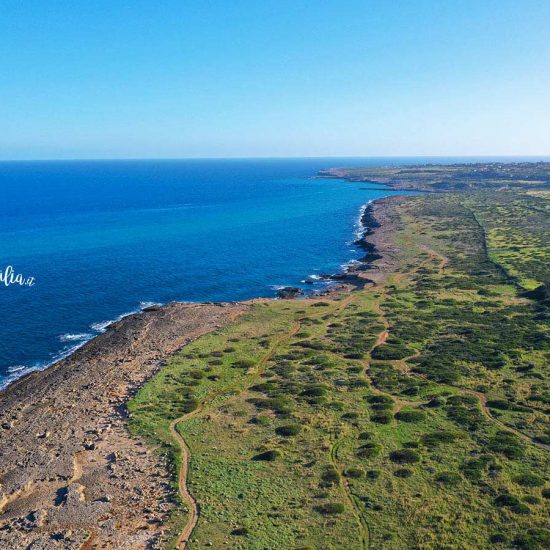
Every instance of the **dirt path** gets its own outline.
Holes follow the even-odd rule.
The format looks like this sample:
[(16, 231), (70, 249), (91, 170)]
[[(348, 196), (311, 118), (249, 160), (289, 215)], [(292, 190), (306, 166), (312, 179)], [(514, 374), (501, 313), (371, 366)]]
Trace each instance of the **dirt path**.
[[(513, 433), (523, 440), (544, 450), (550, 451), (550, 446), (539, 441), (525, 433), (493, 416), (487, 404), (487, 396), (481, 392), (456, 386), (446, 386), (455, 390), (477, 397), (479, 401), (481, 410), (484, 416), (505, 430)], [(392, 364), (397, 367), (402, 373), (425, 380), (430, 381), (428, 377), (420, 373), (412, 373), (406, 362), (421, 355), (419, 350), (410, 356), (400, 360), (386, 360), (380, 362)], [(387, 340), (389, 323), (378, 301), (373, 309), (378, 313), (385, 328), (379, 335), (373, 349), (382, 344)], [(374, 387), (371, 379), (371, 389), (377, 393), (387, 395), (395, 399), (399, 410), (405, 405), (417, 406), (423, 403), (405, 401)], [(439, 257), (440, 263), (440, 274), (444, 270), (449, 260), (444, 256), (423, 245), (418, 245), (431, 256)], [(368, 372), (371, 359), (366, 365), (365, 375), (370, 379)]]
[[(190, 492), (187, 483), (190, 456), (190, 452), (185, 440), (177, 430), (177, 425), (182, 422), (197, 416), (203, 412), (205, 408), (202, 402), (197, 409), (178, 418), (172, 421), (169, 428), (172, 435), (180, 448), (181, 460), (181, 465), (178, 474), (178, 489), (183, 500), (189, 504), (190, 510), (189, 518), (184, 528), (179, 535), (175, 545), (178, 550), (184, 550), (193, 530), (198, 522), (199, 514), (199, 509), (197, 501)], [(301, 328), (300, 322), (294, 322), (290, 331), (277, 339), (268, 352), (261, 360), (255, 368), (257, 374), (254, 378), (240, 393), (247, 391), (249, 387), (253, 385), (257, 379), (265, 370), (266, 365), (273, 356), (278, 347), (283, 343), (298, 333)], [(210, 400), (230, 391), (227, 387), (208, 396)], [(237, 395), (231, 399), (236, 399)]]
[[(346, 479), (340, 476), (339, 480), (339, 484), (344, 496), (348, 502), (360, 528), (361, 538), (361, 548), (364, 550), (368, 550), (370, 547), (370, 528), (368, 523), (362, 512), (361, 508), (356, 501), (356, 498), (351, 491), (348, 483)], [(335, 442), (331, 447), (330, 458), (332, 465), (338, 472), (342, 472), (342, 468), (338, 461), (338, 452), (339, 448), (343, 442), (343, 438)]]
[[(190, 492), (187, 483), (190, 456), (190, 452), (185, 440), (177, 430), (177, 425), (202, 413), (206, 409), (203, 401), (197, 409), (173, 420), (170, 424), (169, 429), (180, 449), (181, 459), (181, 465), (178, 474), (178, 488), (182, 498), (190, 507), (190, 513), (189, 518), (184, 528), (179, 535), (175, 547), (179, 550), (184, 550), (187, 542), (198, 521), (199, 515), (199, 507), (197, 502)], [(291, 329), (276, 340), (267, 353), (253, 369), (255, 373), (254, 378), (237, 394), (225, 403), (235, 399), (250, 388), (265, 371), (266, 366), (279, 347), (298, 333), (302, 329), (301, 318), (293, 322)], [(338, 303), (333, 312), (340, 312), (353, 300), (354, 296), (350, 294)], [(210, 401), (223, 394), (230, 392), (231, 388), (226, 388), (208, 395)], [(327, 313), (322, 311), (319, 316)]]
[(525, 441), (547, 451), (550, 451), (550, 445), (548, 445), (538, 441), (534, 438), (494, 417), (491, 413), (490, 409), (487, 405), (487, 397), (482, 393), (474, 390), (460, 389), (464, 392), (477, 397), (480, 402), (481, 409), (484, 415), (507, 431), (510, 431)]
[(417, 246), (433, 258), (436, 258), (440, 263), (438, 267), (439, 274), (442, 275), (445, 269), (449, 262), (449, 260), (447, 257), (424, 244), (418, 244)]
[(189, 504), (190, 513), (186, 525), (179, 535), (175, 547), (178, 549), (184, 549), (189, 538), (198, 520), (199, 511), (197, 502), (190, 492), (187, 485), (187, 478), (189, 466), (189, 450), (183, 437), (178, 432), (176, 428), (177, 424), (189, 418), (194, 413), (189, 413), (178, 418), (172, 421), (170, 425), (170, 432), (180, 447), (181, 459), (181, 463), (180, 470), (178, 474), (178, 489), (183, 500)]

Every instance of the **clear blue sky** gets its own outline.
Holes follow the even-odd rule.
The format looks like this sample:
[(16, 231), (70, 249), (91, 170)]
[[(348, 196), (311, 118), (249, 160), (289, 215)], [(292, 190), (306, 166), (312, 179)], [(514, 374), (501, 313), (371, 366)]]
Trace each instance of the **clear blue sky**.
[(70, 158), (431, 155), (550, 155), (550, 0), (316, 0), (182, 0), (172, 1), (108, 0), (3, 0), (0, 5), (0, 159)]

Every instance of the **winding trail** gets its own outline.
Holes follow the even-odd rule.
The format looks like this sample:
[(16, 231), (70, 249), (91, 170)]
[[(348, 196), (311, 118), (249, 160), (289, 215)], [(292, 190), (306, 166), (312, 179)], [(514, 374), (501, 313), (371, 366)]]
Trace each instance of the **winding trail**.
[[(199, 515), (199, 505), (191, 493), (187, 484), (190, 456), (190, 452), (186, 442), (177, 429), (178, 424), (197, 416), (204, 411), (206, 402), (202, 401), (194, 411), (185, 414), (173, 420), (169, 426), (170, 432), (180, 449), (181, 463), (178, 475), (178, 489), (181, 497), (189, 506), (189, 517), (185, 526), (178, 536), (175, 546), (176, 550), (184, 550), (189, 539), (198, 521)], [(253, 369), (254, 375), (249, 382), (238, 394), (232, 396), (231, 400), (236, 398), (251, 387), (264, 372), (268, 363), (280, 346), (298, 333), (302, 329), (301, 317), (297, 321), (293, 321), (291, 329), (276, 340), (270, 348), (268, 352)], [(231, 391), (232, 387), (226, 387), (215, 392), (211, 393), (208, 397), (210, 401)], [(339, 311), (345, 308), (352, 300), (354, 296), (348, 296), (337, 305), (334, 311)]]
[(189, 538), (198, 521), (199, 511), (197, 502), (190, 492), (187, 485), (187, 478), (189, 466), (189, 450), (184, 439), (179, 433), (176, 428), (177, 424), (189, 418), (194, 413), (189, 413), (172, 421), (170, 425), (170, 432), (180, 447), (181, 459), (181, 465), (178, 474), (178, 488), (182, 499), (188, 503), (189, 507), (189, 517), (185, 526), (179, 535), (175, 545), (176, 549), (184, 549)]
[[(484, 393), (459, 386), (447, 385), (446, 387), (477, 397), (483, 415), (491, 421), (497, 424), (503, 429), (513, 433), (526, 442), (544, 450), (550, 451), (550, 445), (546, 444), (493, 416), (490, 409), (487, 405), (487, 398)], [(431, 381), (427, 376), (421, 373), (412, 372), (407, 364), (408, 361), (419, 356), (421, 352), (417, 350), (411, 356), (398, 360), (384, 360), (379, 362), (392, 364), (405, 374), (424, 380)], [(373, 349), (382, 344), (387, 340), (388, 336), (389, 323), (378, 301), (373, 309), (378, 313), (385, 328), (378, 336), (377, 341)], [(438, 257), (440, 261), (440, 274), (445, 269), (448, 259), (444, 256), (424, 246), (420, 247), (432, 257)], [(383, 394), (387, 393), (375, 388), (373, 384), (370, 388), (379, 393)], [(400, 405), (413, 405), (413, 402), (407, 402), (403, 401)], [(365, 374), (368, 376), (369, 361), (366, 366)], [(390, 394), (386, 394), (395, 398), (399, 406), (399, 399)], [(423, 403), (415, 403), (420, 406)]]
[[(361, 546), (362, 550), (368, 550), (370, 547), (371, 534), (369, 525), (356, 498), (351, 491), (348, 481), (340, 476), (339, 485), (345, 497), (348, 502), (360, 528), (361, 540)], [(343, 439), (338, 440), (332, 445), (330, 453), (330, 458), (332, 465), (337, 471), (342, 472), (342, 467), (338, 461), (338, 451), (340, 446), (343, 442)]]

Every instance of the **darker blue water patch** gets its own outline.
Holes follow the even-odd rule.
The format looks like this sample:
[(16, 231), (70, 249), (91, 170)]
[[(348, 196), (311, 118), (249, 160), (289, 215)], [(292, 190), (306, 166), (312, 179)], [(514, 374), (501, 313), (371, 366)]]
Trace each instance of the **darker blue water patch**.
[(261, 296), (274, 296), (276, 286), (297, 285), (310, 275), (338, 272), (343, 265), (362, 255), (352, 244), (361, 205), (392, 193), (377, 186), (326, 179), (310, 179), (317, 171), (328, 167), (417, 163), (423, 159), (330, 159), (260, 160), (107, 161), (41, 162), (0, 162), (0, 271), (11, 265), (15, 271), (36, 278), (34, 287), (0, 286), (0, 304), (2, 312), (2, 338), (0, 342), (0, 383), (33, 368), (40, 368), (101, 331), (106, 323), (149, 302), (238, 300)]

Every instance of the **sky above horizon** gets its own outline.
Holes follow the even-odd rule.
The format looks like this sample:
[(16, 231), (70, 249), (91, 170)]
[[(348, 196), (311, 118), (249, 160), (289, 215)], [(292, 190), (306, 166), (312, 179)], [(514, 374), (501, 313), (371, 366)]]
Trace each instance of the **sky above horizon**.
[(0, 159), (128, 158), (460, 155), (550, 155), (550, 0), (416, 0), (391, 2), (366, 0), (260, 2), (253, 0), (168, 1), (80, 1), (5, 0), (0, 7)]

